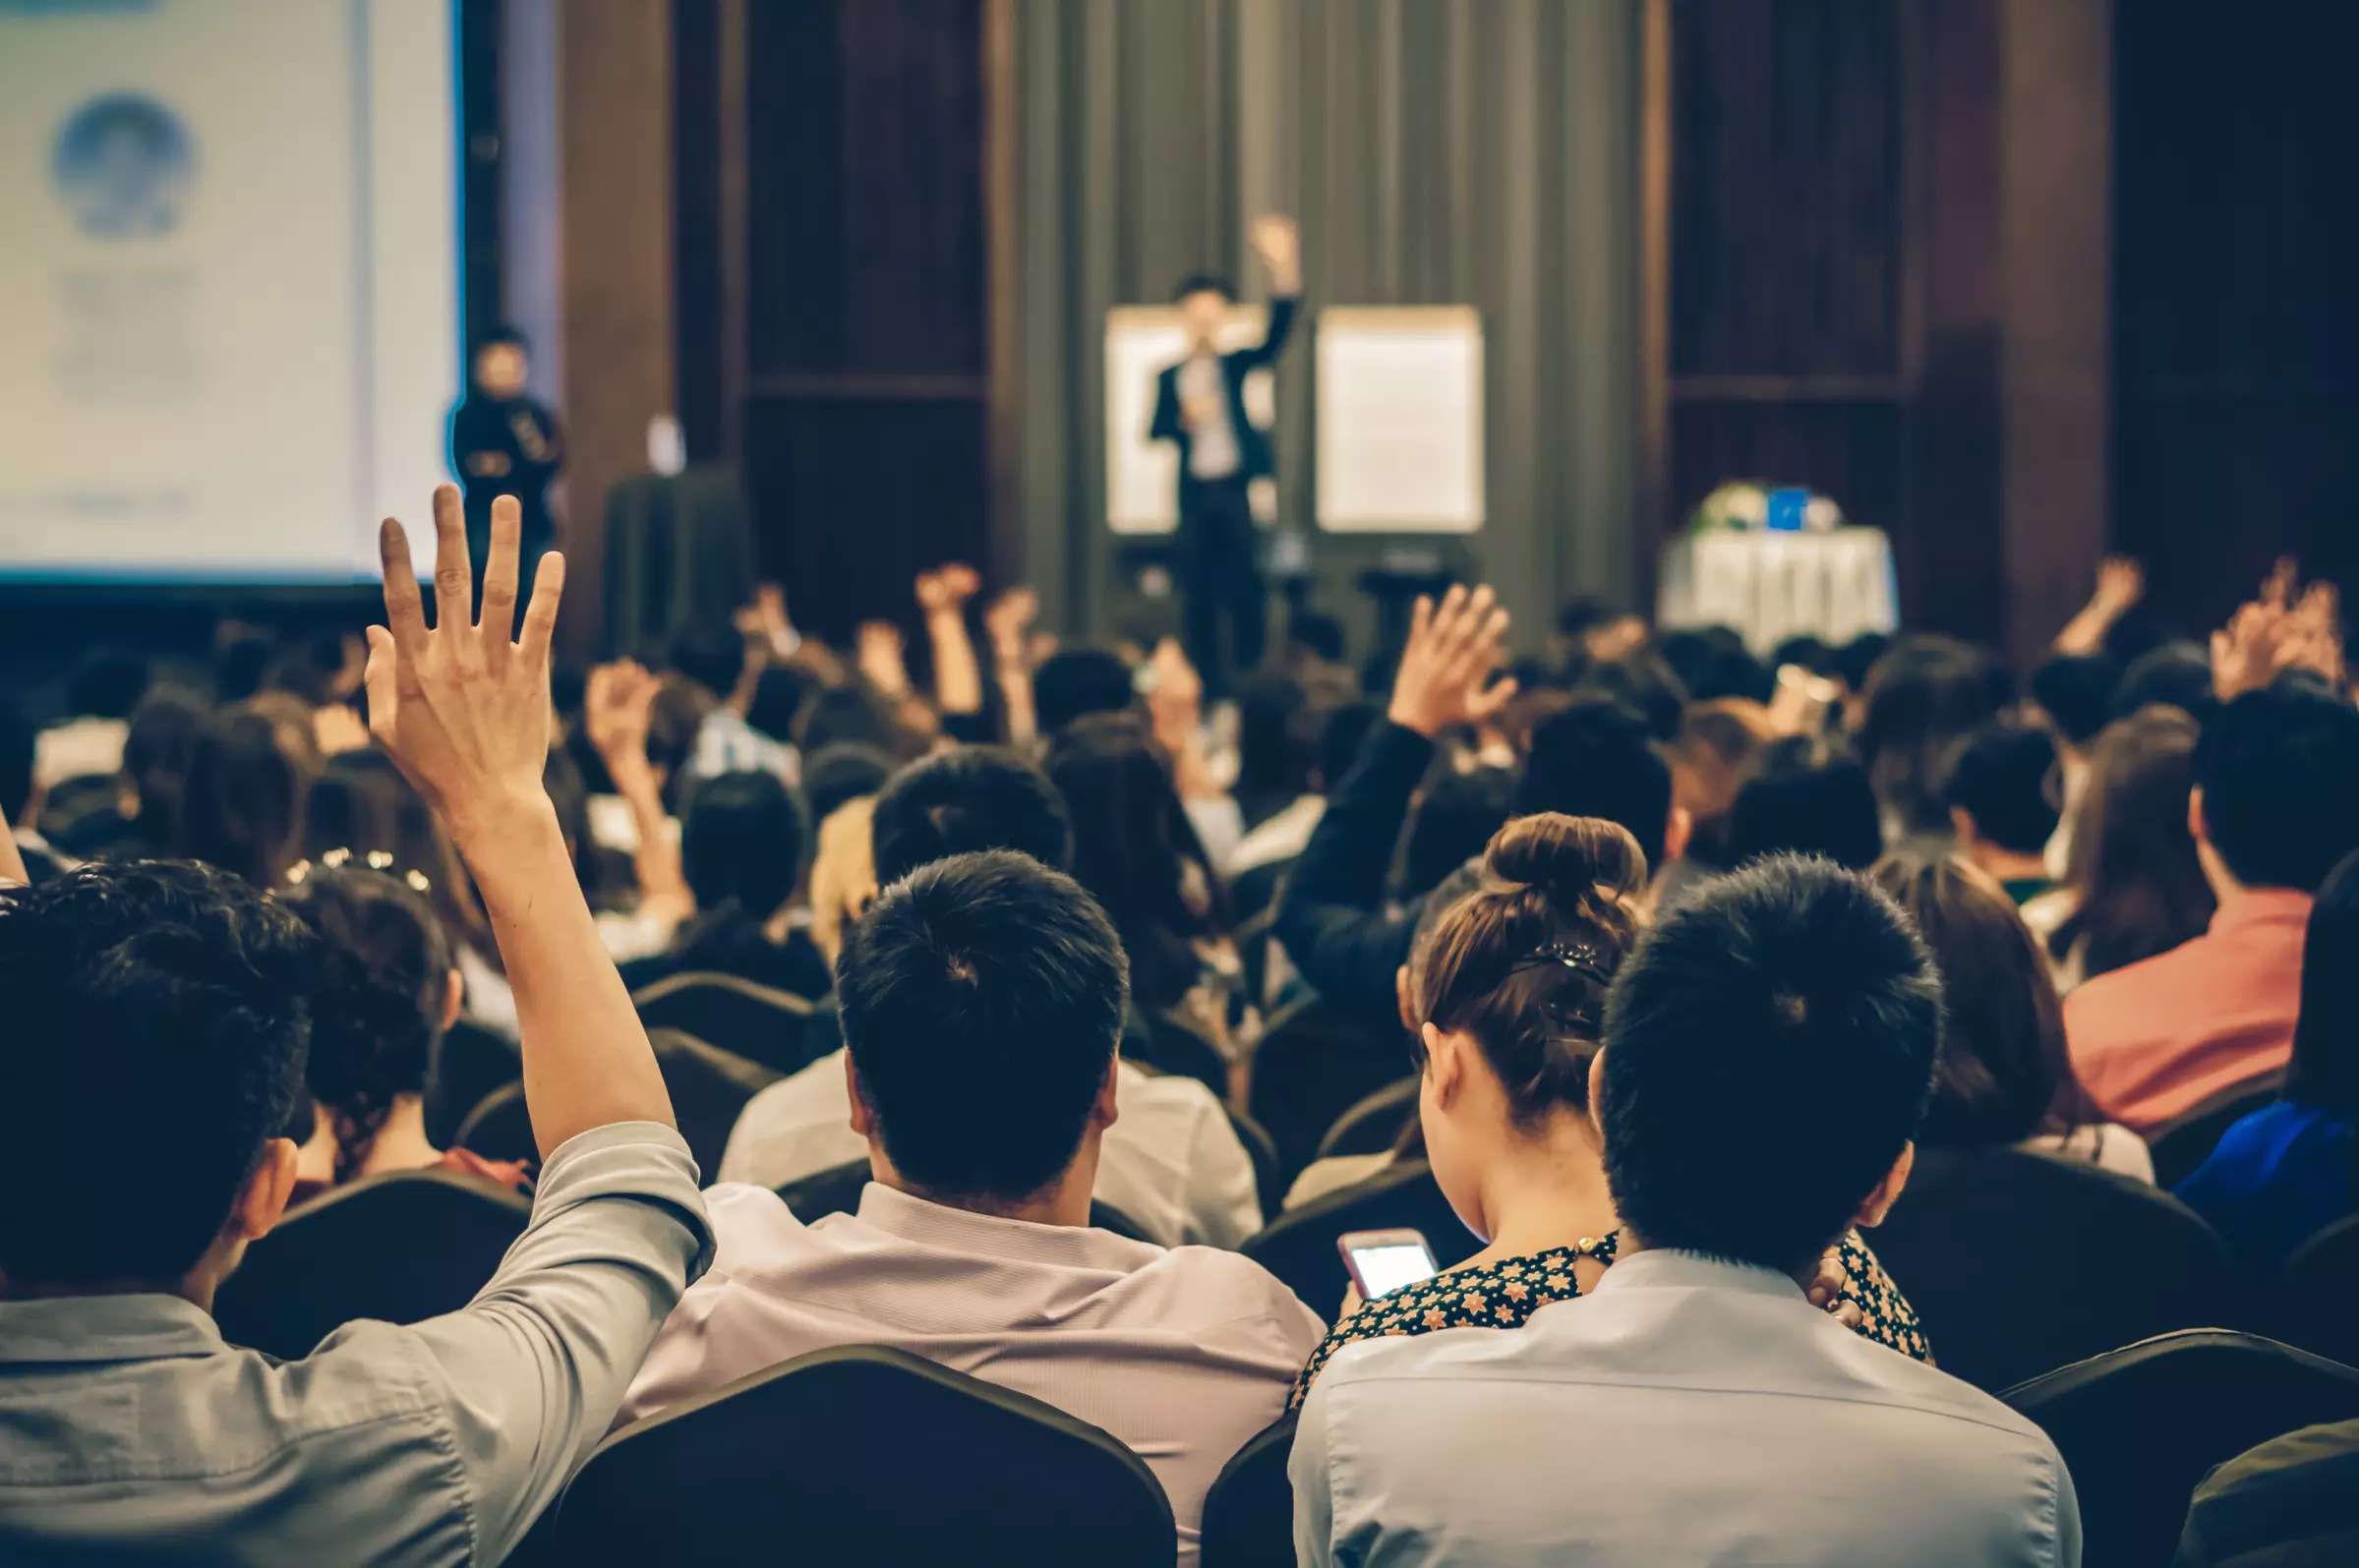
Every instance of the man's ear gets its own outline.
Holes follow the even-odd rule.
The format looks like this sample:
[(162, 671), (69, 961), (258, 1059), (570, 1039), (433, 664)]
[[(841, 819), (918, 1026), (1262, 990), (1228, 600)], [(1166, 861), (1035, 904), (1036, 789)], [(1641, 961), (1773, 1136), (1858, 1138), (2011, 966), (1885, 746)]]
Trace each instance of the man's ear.
[(299, 1146), (291, 1139), (280, 1137), (266, 1140), (255, 1172), (235, 1201), (229, 1219), (230, 1230), (239, 1241), (254, 1241), (267, 1235), (286, 1209), (298, 1176)]
[(1949, 815), (1955, 840), (1961, 854), (1970, 854), (1977, 842), (1979, 837), (1974, 818), (1963, 806), (1952, 805), (1949, 809)]
[[(1692, 814), (1688, 808), (1675, 804), (1670, 811), (1666, 824), (1663, 848), (1664, 864), (1666, 865), (1682, 858), (1692, 835), (1693, 823)], [(1659, 875), (1662, 866), (1649, 869)]]
[(845, 1078), (850, 1110), (851, 1130), (865, 1140), (874, 1137), (874, 1118), (860, 1091), (857, 1071), (848, 1049), (844, 1054)]
[(1109, 1062), (1091, 1113), (1092, 1125), (1101, 1130), (1111, 1127), (1118, 1119), (1118, 1075), (1120, 1059), (1118, 1052)]
[(2189, 800), (2187, 826), (2192, 838), (2199, 842), (2210, 842), (2209, 834), (2205, 811), (2205, 792), (2200, 784), (2191, 788)]
[(1913, 1141), (1906, 1144), (1890, 1169), (1862, 1202), (1855, 1218), (1858, 1227), (1871, 1228), (1881, 1223), (1905, 1188), (1914, 1167), (1915, 1146)]
[(1601, 1109), (1603, 1097), (1605, 1049), (1601, 1046), (1593, 1055), (1588, 1074), (1587, 1089), (1587, 1103), (1590, 1122), (1603, 1137)]

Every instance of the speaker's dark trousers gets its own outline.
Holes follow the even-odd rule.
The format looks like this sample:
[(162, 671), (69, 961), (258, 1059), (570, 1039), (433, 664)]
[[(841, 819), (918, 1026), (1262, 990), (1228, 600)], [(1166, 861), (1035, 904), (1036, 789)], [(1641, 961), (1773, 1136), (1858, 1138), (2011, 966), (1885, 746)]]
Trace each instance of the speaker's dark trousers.
[[(1229, 693), (1233, 676), (1249, 673), (1261, 664), (1265, 643), (1265, 586), (1257, 560), (1257, 532), (1242, 476), (1203, 481), (1183, 474), (1179, 489), (1179, 579), (1183, 602), (1183, 641), (1211, 697)], [(1227, 621), (1226, 648), (1221, 635), (1223, 618)]]

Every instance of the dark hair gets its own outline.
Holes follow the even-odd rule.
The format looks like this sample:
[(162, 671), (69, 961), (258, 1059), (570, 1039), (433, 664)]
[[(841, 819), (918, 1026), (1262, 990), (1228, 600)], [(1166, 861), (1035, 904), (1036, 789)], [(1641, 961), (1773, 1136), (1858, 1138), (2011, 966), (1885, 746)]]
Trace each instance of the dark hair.
[[(315, 862), (335, 849), (388, 855), (398, 874), (418, 873), (429, 881), (426, 899), (450, 941), (467, 946), (496, 969), (500, 966), (490, 925), (444, 828), (431, 807), (385, 752), (369, 746), (330, 757), (307, 793), (304, 806), (303, 854)], [(582, 847), (576, 841), (577, 875)]]
[(1735, 699), (1691, 705), (1684, 715), (1681, 733), (1674, 749), (1674, 800), (1684, 805), (1690, 815), (1690, 835), (1685, 852), (1688, 859), (1723, 870), (1733, 864), (1729, 855), (1730, 817), (1739, 788), (1756, 755), (1776, 737), (1766, 710), (1758, 704)]
[(780, 743), (793, 743), (799, 719), (823, 685), (814, 673), (797, 664), (769, 664), (757, 675), (745, 717), (748, 726)]
[(1652, 648), (1641, 648), (1615, 660), (1587, 665), (1581, 674), (1576, 695), (1604, 694), (1641, 716), (1651, 736), (1665, 744), (1677, 739), (1688, 694), (1670, 665)]
[(878, 747), (853, 742), (838, 742), (802, 758), (801, 781), (810, 820), (815, 828), (849, 801), (880, 792), (898, 766), (891, 755)]
[(1881, 632), (1863, 632), (1833, 653), (1834, 673), (1853, 694), (1863, 694), (1874, 668), (1892, 646), (1892, 636)]
[(137, 813), (133, 824), (136, 841), (159, 852), (172, 842), (198, 737), (206, 727), (211, 709), (203, 697), (185, 689), (160, 685), (149, 690), (132, 716), (124, 748), (122, 774), (137, 795)]
[(1486, 848), (1511, 816), (1518, 781), (1510, 771), (1491, 766), (1458, 767), (1454, 754), (1439, 754), (1407, 823), (1400, 853), (1397, 892), (1404, 899), (1427, 893)]
[(1952, 753), (1942, 793), (1944, 805), (1968, 814), (1977, 835), (2015, 853), (2039, 853), (2056, 830), (2060, 809), (2053, 793), (2058, 760), (2054, 741), (2046, 731), (2016, 722), (1996, 721), (1976, 728), (1962, 739)]
[[(1598, 1048), (1607, 987), (1637, 933), (1630, 900), (1647, 885), (1648, 867), (1633, 836), (1613, 822), (1545, 812), (1508, 823), (1489, 842), (1476, 886), (1419, 933), (1409, 958), (1409, 996), (1420, 1020), (1473, 1036), (1506, 1090), (1513, 1121), (1528, 1132), (1558, 1108), (1585, 1109), (1590, 1064)], [(1422, 1068), (1425, 1050), (1420, 1036), (1411, 1047)]]
[(2337, 863), (2359, 846), (2359, 712), (2350, 703), (2282, 681), (2236, 697), (2205, 725), (2195, 755), (2195, 783), (2203, 791), (2203, 824), (2210, 842), (2230, 873), (2245, 885), (2315, 893)]
[(741, 920), (763, 923), (791, 899), (801, 873), (807, 836), (798, 801), (776, 777), (764, 771), (741, 771), (698, 781), (691, 789), (681, 835), (681, 870), (700, 910), (700, 923), (730, 912)]
[(31, 797), (37, 742), (36, 731), (20, 704), (11, 699), (0, 698), (0, 810), (10, 824), (29, 825), (27, 810)]
[(1534, 725), (1513, 808), (1516, 816), (1547, 812), (1604, 819), (1629, 831), (1649, 866), (1659, 866), (1665, 858), (1665, 838), (1672, 802), (1672, 772), (1647, 724), (1630, 709), (1611, 699), (1590, 693), (1576, 695), (1562, 709), (1544, 716)]
[(927, 863), (951, 856), (994, 849), (1012, 849), (1058, 870), (1068, 868), (1073, 858), (1073, 826), (1064, 799), (1042, 771), (1002, 747), (963, 746), (915, 763), (892, 778), (878, 797), (871, 829), (872, 855), (878, 885), (887, 886)]
[(1622, 965), (1608, 997), (1599, 1115), (1608, 1184), (1622, 1220), (1648, 1246), (1683, 1249), (1789, 1273), (1803, 1266), (1845, 1230), (1913, 1136), (1930, 1092), (1942, 1022), (1941, 987), (1930, 957), (1902, 912), (1860, 877), (1819, 860), (1781, 855), (1711, 881), (1662, 914)]
[(1864, 717), (1856, 738), (1859, 756), (1878, 803), (1904, 833), (1945, 833), (1950, 825), (1938, 788), (1944, 762), (1958, 739), (1993, 716), (1996, 709), (1981, 654), (1950, 638), (1916, 636), (1897, 641), (1876, 664), (1867, 680)]
[(1249, 677), (1238, 690), (1238, 776), (1234, 789), (1251, 822), (1268, 811), (1255, 812), (1254, 803), (1281, 806), (1304, 791), (1314, 766), (1315, 742), (1295, 722), (1309, 701), (1303, 684), (1284, 674), (1265, 673)]
[(836, 970), (843, 1030), (860, 1090), (889, 1159), (910, 1185), (932, 1198), (1018, 1204), (1054, 1183), (1073, 1164), (1113, 1058), (1127, 1009), (1127, 970), (1122, 947), (1102, 910), (1075, 881), (1020, 853), (995, 851), (937, 860), (887, 886), (872, 908), (847, 931)]
[(1556, 612), (1553, 623), (1557, 635), (1568, 638), (1577, 638), (1618, 618), (1618, 613), (1595, 597), (1577, 596), (1562, 602)]
[(2179, 708), (2202, 725), (2218, 709), (2212, 673), (2206, 651), (2192, 643), (2176, 640), (2152, 649), (2130, 663), (2112, 696), (2111, 707), (2115, 717), (2125, 717), (2156, 705)]
[(101, 646), (87, 653), (79, 660), (69, 680), (68, 703), (75, 715), (120, 720), (130, 717), (148, 687), (150, 676), (147, 661), (128, 650)]
[[(311, 936), (289, 910), (230, 873), (187, 861), (86, 865), (0, 900), (0, 992), (9, 998), (10, 1046), (0, 1053), (0, 1182), (15, 1197), (0, 1210), (0, 1270), (14, 1287), (178, 1281), (211, 1247), (266, 1143), (286, 1126), (303, 1078)], [(105, 1156), (92, 1158), (89, 1138), (106, 1128)]]
[(281, 744), (274, 720), (249, 705), (242, 704), (210, 714), (193, 744), (173, 841), (175, 855), (212, 864), (240, 876), (259, 889), (273, 888), (299, 853), (300, 807), (305, 781)]
[(1945, 1022), (1932, 1094), (1917, 1140), (1929, 1147), (2014, 1145), (2039, 1133), (2063, 1133), (2096, 1119), (2068, 1059), (2061, 1007), (2047, 962), (2009, 898), (1983, 874), (1945, 854), (1911, 845), (1883, 858), (1869, 877), (1910, 915), (1933, 956), (1941, 977)]
[(2359, 852), (2340, 862), (2320, 887), (2308, 918), (2302, 966), (2299, 1009), (2283, 1091), (2286, 1100), (2331, 1110), (2346, 1116), (2359, 1115)]
[(338, 1143), (335, 1180), (345, 1181), (361, 1166), (399, 1096), (423, 1095), (442, 1025), (453, 951), (424, 898), (390, 874), (357, 867), (312, 867), (279, 897), (322, 939), (318, 974), (308, 997), (312, 1030), (306, 1078), (314, 1099), (331, 1112)]
[(865, 685), (848, 685), (822, 689), (805, 705), (798, 721), (797, 742), (806, 753), (848, 744), (870, 746), (896, 756), (904, 754), (909, 738), (882, 700)]
[(1202, 977), (1202, 962), (1194, 943), (1226, 934), (1226, 908), (1209, 860), (1171, 782), (1168, 763), (1142, 716), (1127, 713), (1091, 715), (1069, 726), (1053, 740), (1043, 766), (1070, 812), (1074, 833), (1073, 874), (1111, 918), (1129, 958), (1132, 990), (1150, 1009), (1175, 1006)]
[(2083, 974), (2093, 978), (2172, 949), (2206, 930), (2215, 907), (2215, 898), (2203, 871), (2187, 820), (2198, 729), (2195, 720), (2175, 707), (2155, 706), (2115, 722), (2102, 730), (2092, 748), (2090, 776), (2075, 814), (2066, 880), (2077, 896), (2076, 907), (2049, 936), (2049, 954), (2062, 961), (2084, 941)]
[(246, 700), (263, 689), (266, 672), (279, 654), (281, 644), (274, 634), (249, 626), (237, 626), (224, 629), (214, 653), (212, 668), (214, 700), (225, 704)]
[(2121, 683), (2122, 666), (2106, 654), (2088, 655), (2056, 655), (2035, 668), (2030, 680), (2030, 695), (2050, 720), (2064, 742), (2079, 749), (2091, 743), (2114, 715), (2112, 698)]
[(1340, 620), (1325, 612), (1306, 609), (1294, 610), (1287, 619), (1286, 642), (1329, 664), (1340, 664), (1344, 660), (1346, 648), (1345, 636)]
[(1729, 627), (1717, 625), (1662, 632), (1655, 640), (1655, 647), (1680, 679), (1689, 701), (1740, 698), (1766, 704), (1776, 693), (1775, 671), (1753, 656), (1739, 633)]
[(732, 628), (695, 626), (680, 635), (670, 648), (670, 661), (674, 669), (717, 698), (727, 698), (735, 689), (746, 664), (744, 639)]
[(1237, 297), (1233, 284), (1226, 276), (1212, 272), (1200, 271), (1185, 275), (1175, 284), (1171, 298), (1176, 303), (1198, 292), (1211, 292), (1220, 295), (1223, 300), (1233, 304)]
[(1864, 766), (1841, 738), (1829, 735), (1793, 735), (1774, 740), (1761, 747), (1744, 768), (1728, 818), (1723, 854), (1728, 866), (1740, 866), (1763, 856), (1780, 853), (1819, 855), (1849, 869), (1863, 870), (1878, 858), (1883, 848), (1878, 805)]
[(1078, 719), (1092, 713), (1122, 711), (1132, 706), (1135, 691), (1131, 669), (1117, 655), (1102, 649), (1073, 648), (1061, 650), (1044, 661), (1034, 673), (1034, 698), (1036, 722), (1040, 734), (1052, 736)]
[(1840, 679), (1842, 671), (1840, 655), (1818, 636), (1807, 633), (1799, 633), (1788, 636), (1778, 643), (1768, 662), (1773, 671), (1789, 665), (1797, 666), (1822, 677)]

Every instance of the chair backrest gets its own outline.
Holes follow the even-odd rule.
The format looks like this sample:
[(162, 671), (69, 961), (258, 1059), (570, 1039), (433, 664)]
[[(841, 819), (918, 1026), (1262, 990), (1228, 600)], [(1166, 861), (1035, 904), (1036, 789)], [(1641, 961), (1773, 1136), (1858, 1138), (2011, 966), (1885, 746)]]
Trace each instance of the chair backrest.
[(645, 1027), (675, 1029), (783, 1075), (796, 1072), (813, 1060), (807, 1026), (814, 1005), (806, 999), (731, 974), (704, 970), (677, 974), (642, 987), (631, 998)]
[(647, 1032), (671, 1098), (677, 1126), (706, 1181), (717, 1171), (730, 1133), (745, 1106), (755, 1094), (783, 1074), (675, 1028), (652, 1028)]
[(537, 1160), (538, 1152), (521, 1080), (501, 1086), (485, 1096), (464, 1116), (452, 1140), (453, 1146), (464, 1148), (487, 1159), (501, 1161)]
[(1286, 1284), (1313, 1310), (1331, 1317), (1351, 1283), (1336, 1245), (1340, 1237), (1353, 1231), (1403, 1228), (1421, 1231), (1442, 1267), (1452, 1266), (1479, 1251), (1481, 1244), (1456, 1216), (1438, 1186), (1426, 1160), (1405, 1160), (1378, 1175), (1282, 1213), (1278, 1219), (1243, 1245), (1241, 1251)]
[(2286, 1260), (2278, 1287), (2274, 1325), (2284, 1341), (2347, 1365), (2359, 1365), (2359, 1214), (2332, 1223), (2302, 1244)]
[(1315, 999), (1272, 1016), (1256, 1050), (1249, 1110), (1276, 1142), (1283, 1180), (1289, 1184), (1315, 1157), (1320, 1141), (1338, 1117), (1365, 1096), (1394, 1082), (1412, 1069), (1405, 1036), (1377, 1037), (1326, 1004)]
[(240, 1269), (222, 1283), (214, 1304), (215, 1317), (226, 1340), (285, 1359), (305, 1357), (335, 1327), (361, 1317), (407, 1324), (463, 1307), (483, 1288), (525, 1226), (531, 1207), (524, 1197), (474, 1178), (430, 1168), (368, 1178), (340, 1187), (287, 1213), (271, 1233), (251, 1245)]
[(1382, 1153), (1393, 1148), (1408, 1121), (1417, 1115), (1421, 1078), (1412, 1075), (1373, 1092), (1344, 1111), (1323, 1136), (1317, 1150), (1317, 1158)]
[(1225, 1465), (1206, 1496), (1200, 1531), (1202, 1568), (1293, 1568), (1296, 1558), (1292, 1531), (1294, 1499), (1287, 1471), (1298, 1418), (1291, 1412), (1248, 1441)]
[(2005, 1392), (2002, 1399), (2045, 1429), (2060, 1450), (2074, 1481), (2083, 1522), (2085, 1568), (2148, 1568), (2170, 1561), (2195, 1488), (2212, 1468), (2269, 1439), (2306, 1425), (2359, 1418), (2359, 1370), (2254, 1335), (2218, 1330), (2190, 1330), (2159, 1336), (2048, 1373)]
[[(864, 1157), (793, 1181), (774, 1190), (793, 1214), (806, 1225), (832, 1213), (856, 1213), (863, 1190), (871, 1178), (871, 1162)], [(1130, 1216), (1114, 1206), (1093, 1198), (1091, 1205), (1091, 1225), (1134, 1241), (1150, 1241)]]
[(2233, 1124), (2278, 1100), (2285, 1073), (2278, 1070), (2230, 1086), (2153, 1132), (2149, 1138), (2157, 1187), (2171, 1190), (2203, 1164)]
[(1126, 1033), (1125, 1054), (1135, 1053), (1135, 1060), (1160, 1074), (1192, 1077), (1205, 1084), (1215, 1096), (1226, 1100), (1230, 1070), (1217, 1045), (1177, 1009), (1146, 1012), (1147, 1030), (1143, 1043)]
[(445, 1032), (436, 1048), (425, 1100), (428, 1138), (436, 1147), (447, 1147), (456, 1141), (458, 1128), (470, 1111), (495, 1089), (521, 1079), (521, 1057), (517, 1045), (473, 1021), (461, 1019)]
[(2183, 1328), (2237, 1326), (2246, 1319), (2240, 1272), (2226, 1244), (2192, 1210), (2150, 1186), (2083, 1163), (2006, 1148), (1918, 1150), (1915, 1173), (1883, 1225), (1868, 1233), (1867, 1243), (1919, 1316), (1941, 1368), (1992, 1392), (2126, 1344)]
[(1282, 1171), (1275, 1143), (1268, 1132), (1249, 1115), (1231, 1108), (1227, 1112), (1229, 1121), (1251, 1162), (1256, 1182), (1258, 1203), (1265, 1223), (1280, 1211), (1284, 1195)]
[(625, 1427), (601, 1444), (556, 1505), (551, 1559), (579, 1565), (709, 1562), (1091, 1564), (1095, 1568), (1168, 1568), (1176, 1559), (1175, 1524), (1168, 1501), (1147, 1464), (1105, 1432), (1040, 1402), (880, 1346), (848, 1346), (804, 1356)]

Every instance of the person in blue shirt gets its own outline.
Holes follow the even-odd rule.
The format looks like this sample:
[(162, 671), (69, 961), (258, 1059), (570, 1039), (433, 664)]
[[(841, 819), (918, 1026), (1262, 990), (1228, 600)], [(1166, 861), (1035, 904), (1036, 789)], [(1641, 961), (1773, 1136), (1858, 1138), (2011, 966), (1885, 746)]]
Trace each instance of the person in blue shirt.
[(2355, 1210), (2354, 1124), (2359, 1124), (2359, 852), (2337, 865), (2316, 897), (2306, 928), (2298, 1017), (2281, 1098), (2229, 1127), (2207, 1161), (2177, 1187), (2174, 1193), (2212, 1223), (2248, 1261), (2274, 1269), (2309, 1237)]

